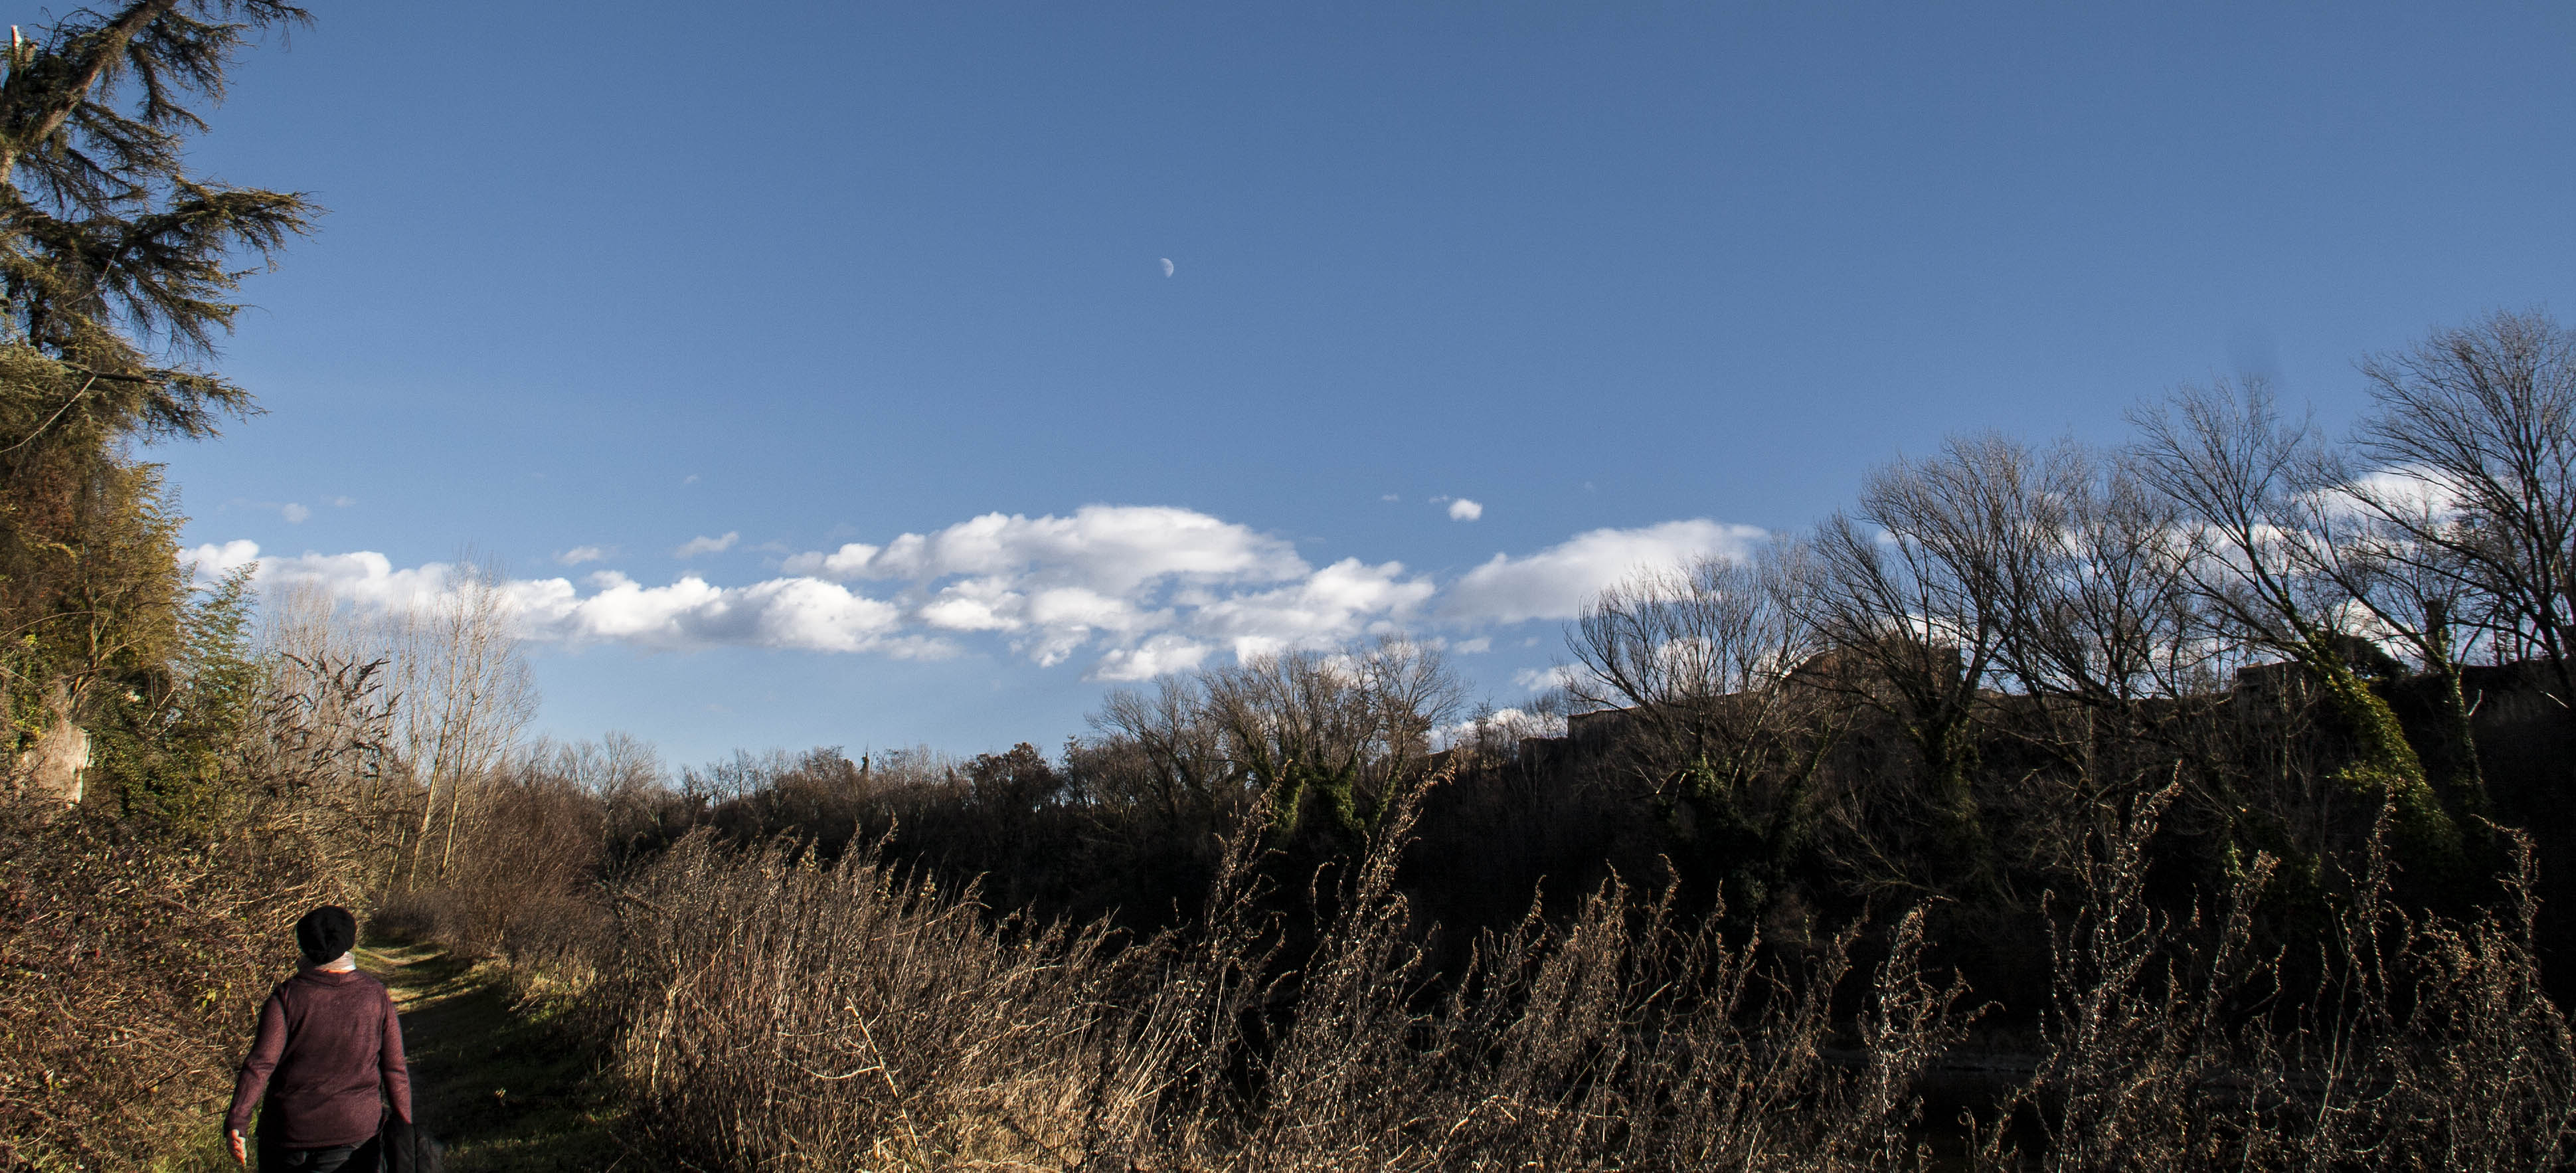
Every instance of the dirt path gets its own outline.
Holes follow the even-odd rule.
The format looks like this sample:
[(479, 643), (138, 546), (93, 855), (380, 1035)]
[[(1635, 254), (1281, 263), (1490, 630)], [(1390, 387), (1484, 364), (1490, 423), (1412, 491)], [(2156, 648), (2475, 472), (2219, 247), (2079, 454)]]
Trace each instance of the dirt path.
[(401, 1013), (412, 1074), (416, 1119), (448, 1145), (451, 1173), (532, 1173), (536, 1171), (638, 1169), (614, 1136), (616, 1113), (591, 1080), (592, 1061), (555, 1026), (520, 1013), (498, 974), (460, 961), (433, 947), (389, 945), (358, 950), (360, 965), (388, 985)]

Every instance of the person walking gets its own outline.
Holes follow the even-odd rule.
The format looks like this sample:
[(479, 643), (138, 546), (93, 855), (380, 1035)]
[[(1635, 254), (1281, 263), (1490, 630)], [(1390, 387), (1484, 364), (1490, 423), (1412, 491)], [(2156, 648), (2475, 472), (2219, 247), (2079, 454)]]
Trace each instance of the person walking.
[(229, 1151), (237, 1162), (249, 1164), (245, 1135), (255, 1105), (260, 1106), (259, 1167), (262, 1173), (373, 1173), (378, 1161), (376, 1139), (389, 1107), (392, 1118), (408, 1126), (413, 1110), (399, 1018), (387, 989), (374, 978), (357, 972), (351, 952), (356, 936), (355, 919), (345, 908), (325, 905), (304, 915), (294, 929), (304, 967), (275, 988), (260, 1010), (255, 1039), (239, 1070), (234, 1096), (224, 1124)]

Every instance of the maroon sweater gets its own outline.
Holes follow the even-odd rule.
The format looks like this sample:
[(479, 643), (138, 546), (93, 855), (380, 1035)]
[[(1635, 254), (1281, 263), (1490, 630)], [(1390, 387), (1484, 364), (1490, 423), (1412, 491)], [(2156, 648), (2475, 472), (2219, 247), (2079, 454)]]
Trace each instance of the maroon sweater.
[(411, 1121), (409, 1082), (398, 1016), (384, 985), (362, 973), (305, 969), (277, 986), (260, 1011), (255, 1041), (240, 1069), (225, 1128), (246, 1132), (253, 1107), (268, 1092), (261, 1128), (269, 1144), (287, 1148), (324, 1148), (361, 1143), (377, 1134), (387, 1100), (397, 1119)]

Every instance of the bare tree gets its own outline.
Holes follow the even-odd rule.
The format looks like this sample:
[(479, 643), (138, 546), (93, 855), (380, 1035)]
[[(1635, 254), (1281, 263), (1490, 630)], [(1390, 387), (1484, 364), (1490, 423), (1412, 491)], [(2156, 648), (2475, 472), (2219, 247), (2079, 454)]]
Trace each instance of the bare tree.
[(1816, 653), (1813, 631), (1791, 599), (1804, 549), (1782, 541), (1745, 560), (1710, 556), (1633, 577), (1603, 591), (1565, 633), (1574, 664), (1563, 690), (1574, 708), (1614, 722), (1619, 734), (1608, 744), (1620, 771), (1638, 773), (1680, 835), (1703, 844), (1703, 856), (1728, 870), (1748, 906), (1756, 906), (1810, 842), (1816, 819), (1812, 787), (1843, 726), (1838, 707), (1792, 682), (1792, 672)]
[(2391, 474), (2356, 484), (2353, 498), (2406, 538), (2407, 547), (2422, 554), (2416, 570), (2458, 576), (2474, 587), (2485, 607), (2445, 617), (2450, 623), (2482, 625), (2507, 654), (2537, 655), (2550, 666), (2561, 704), (2576, 703), (2576, 668), (2570, 668), (2571, 642), (2576, 636), (2576, 426), (2576, 337), (2540, 312), (2504, 312), (2462, 328), (2439, 331), (2409, 350), (2373, 358), (2362, 367), (2377, 406), (2357, 430), (2359, 448)]
[(2384, 698), (2371, 688), (2354, 665), (2383, 654), (2352, 630), (2353, 598), (2334, 569), (2351, 545), (2352, 523), (2334, 501), (2345, 478), (2309, 423), (2283, 419), (2266, 385), (2254, 381), (2178, 390), (2164, 404), (2132, 413), (2141, 436), (2134, 450), (2141, 477), (2178, 506), (2190, 547), (2182, 577), (2232, 635), (2291, 659), (2318, 687), (2323, 701), (2354, 744), (2354, 758), (2340, 773), (2346, 784), (2396, 803), (2404, 833), (2426, 848), (2445, 855), (2457, 851), (2458, 831), (2427, 783), (2419, 756)]
[(1794, 691), (1785, 686), (1790, 672), (1816, 651), (1811, 628), (1790, 599), (1797, 550), (1776, 544), (1749, 561), (1708, 555), (1670, 568), (1640, 573), (1601, 592), (1565, 633), (1574, 668), (1564, 689), (1578, 711), (1619, 711), (1648, 751), (1643, 761), (1659, 794), (1709, 797), (1734, 792), (1793, 763)]
[(1196, 677), (1167, 676), (1155, 681), (1152, 694), (1130, 689), (1113, 690), (1089, 723), (1102, 737), (1072, 759), (1077, 777), (1093, 798), (1119, 807), (1148, 806), (1166, 824), (1188, 820), (1209, 823), (1229, 812), (1246, 785), (1241, 770), (1226, 751), (1224, 727), (1209, 717), (1206, 692)]
[(638, 833), (652, 821), (652, 811), (669, 791), (668, 769), (653, 745), (625, 732), (611, 730), (600, 739), (565, 742), (543, 737), (524, 747), (514, 771), (520, 775), (541, 774), (559, 778), (596, 801), (607, 814), (609, 833), (617, 843)]
[(2030, 693), (2071, 699), (2098, 711), (2121, 714), (2124, 727), (2143, 712), (2140, 701), (2207, 693), (2220, 683), (2214, 672), (2218, 649), (2200, 637), (2200, 623), (2184, 585), (2179, 513), (2170, 500), (2148, 489), (2130, 469), (2071, 442), (2035, 454), (2038, 474), (2025, 480), (2030, 499), (2020, 506), (2028, 529), (2024, 543), (2002, 566), (2013, 604), (1998, 654), (2003, 670)]
[(1433, 732), (1456, 717), (1464, 690), (1438, 649), (1409, 639), (1390, 637), (1341, 653), (1291, 652), (1251, 657), (1240, 664), (1204, 674), (1207, 714), (1225, 732), (1228, 753), (1244, 774), (1270, 797), (1276, 832), (1283, 837), (1295, 831), (1309, 802), (1321, 805), (1344, 834), (1361, 836), (1375, 827), (1402, 786), (1417, 776), (1429, 758)]
[(431, 838), (440, 839), (434, 865), (442, 876), (452, 862), (460, 824), (469, 817), (467, 792), (506, 758), (535, 712), (537, 697), (515, 629), (515, 615), (497, 564), (461, 558), (438, 596), (389, 616), (388, 629), (401, 705), (399, 731), (401, 759), (422, 788), (419, 819), (409, 853), (406, 882), (419, 886)]
[(2210, 638), (2204, 611), (2182, 578), (2188, 552), (2177, 506), (2145, 485), (2127, 465), (2067, 440), (2030, 454), (2031, 473), (2021, 479), (2023, 532), (2000, 561), (2010, 605), (1997, 655), (1997, 680), (2018, 698), (1996, 698), (1991, 727), (2054, 761), (2004, 791), (2025, 860), (2051, 870), (2082, 857), (2081, 828), (2143, 779), (2170, 777), (2176, 763), (2186, 763), (2203, 811), (2240, 811), (2235, 759), (2208, 719), (2219, 705), (2238, 644)]
[(2039, 573), (2025, 564), (2037, 556), (2036, 465), (2028, 448), (1999, 435), (1952, 437), (1937, 458), (1893, 463), (1870, 474), (1854, 514), (1837, 514), (1818, 529), (1812, 580), (1798, 595), (1833, 659), (1810, 675), (1886, 713), (1903, 728), (1921, 756), (1948, 847), (1974, 870), (1984, 868), (1986, 839), (1972, 786), (1979, 693), (1995, 673), (2022, 600), (2016, 592)]

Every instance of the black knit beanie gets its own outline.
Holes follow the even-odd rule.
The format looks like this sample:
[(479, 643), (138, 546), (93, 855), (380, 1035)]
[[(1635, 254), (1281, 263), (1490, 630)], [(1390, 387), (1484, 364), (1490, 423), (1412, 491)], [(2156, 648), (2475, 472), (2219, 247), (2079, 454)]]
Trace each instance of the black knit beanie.
[(300, 918), (295, 927), (296, 940), (306, 966), (319, 966), (337, 958), (349, 951), (355, 943), (356, 926), (353, 914), (338, 906), (325, 905), (316, 908)]

